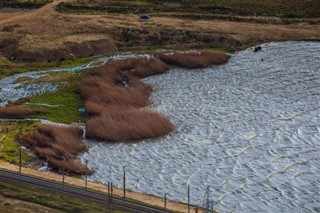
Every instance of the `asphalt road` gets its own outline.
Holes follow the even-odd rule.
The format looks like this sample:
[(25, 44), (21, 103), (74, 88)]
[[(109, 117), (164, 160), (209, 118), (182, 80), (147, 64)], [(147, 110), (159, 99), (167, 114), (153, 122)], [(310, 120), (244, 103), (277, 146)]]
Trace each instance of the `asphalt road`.
[(6, 170), (0, 169), (0, 180), (14, 183), (18, 183), (23, 185), (30, 186), (43, 190), (56, 192), (62, 194), (64, 194), (94, 202), (106, 205), (113, 208), (135, 213), (159, 213), (172, 212), (167, 210), (167, 211), (156, 207), (152, 207), (139, 203), (123, 199), (106, 194), (104, 194), (68, 185), (35, 177), (30, 176), (23, 174)]

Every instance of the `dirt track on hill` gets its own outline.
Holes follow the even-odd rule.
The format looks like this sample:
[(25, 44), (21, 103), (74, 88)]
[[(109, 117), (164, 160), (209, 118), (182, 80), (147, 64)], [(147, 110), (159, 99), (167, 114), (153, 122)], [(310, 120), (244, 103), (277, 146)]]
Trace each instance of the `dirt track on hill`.
[(0, 53), (13, 61), (56, 61), (80, 57), (113, 53), (117, 52), (117, 50), (124, 51), (139, 50), (159, 48), (225, 48), (229, 50), (238, 49), (242, 46), (249, 46), (264, 42), (290, 40), (320, 40), (320, 24), (297, 23), (285, 25), (248, 22), (239, 22), (219, 20), (193, 20), (153, 14), (150, 20), (140, 23), (138, 15), (130, 14), (110, 14), (104, 13), (96, 15), (92, 14), (58, 13), (55, 9), (56, 5), (66, 0), (56, 0), (39, 9), (30, 11), (17, 10), (9, 13), (2, 13), (0, 23), (0, 30), (12, 26), (11, 31), (0, 31)]

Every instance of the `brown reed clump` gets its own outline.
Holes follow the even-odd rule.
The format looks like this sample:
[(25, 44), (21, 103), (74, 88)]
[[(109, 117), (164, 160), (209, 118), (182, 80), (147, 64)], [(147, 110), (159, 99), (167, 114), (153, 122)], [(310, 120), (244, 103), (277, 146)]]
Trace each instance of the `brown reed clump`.
[(47, 160), (50, 166), (57, 168), (77, 174), (84, 175), (87, 173), (89, 175), (93, 173), (93, 170), (89, 169), (86, 170), (86, 166), (80, 163), (80, 162), (73, 159), (68, 160), (64, 161), (58, 160), (54, 158), (48, 158)]
[(207, 67), (211, 65), (217, 65), (227, 63), (230, 57), (229, 55), (221, 52), (209, 51), (188, 51), (186, 52), (164, 53), (158, 55), (159, 59), (168, 64), (173, 65), (181, 66), (187, 68), (203, 68)]
[(115, 106), (106, 108), (107, 110), (102, 113), (99, 117), (93, 117), (88, 120), (86, 124), (86, 129), (87, 137), (93, 137), (104, 140), (111, 141), (123, 141), (138, 140), (157, 137), (162, 136), (172, 131), (174, 128), (173, 124), (169, 120), (169, 119), (155, 112), (135, 108), (127, 109), (119, 109)]
[(149, 104), (149, 98), (152, 88), (148, 85), (133, 79), (130, 80), (130, 85), (126, 86), (124, 85), (120, 85), (115, 81), (105, 80), (105, 78), (93, 77), (90, 76), (83, 80), (78, 87), (81, 97), (88, 101), (94, 102), (98, 104), (109, 104), (113, 105), (116, 104), (120, 105), (137, 106), (145, 106)]
[(149, 58), (141, 57), (112, 61), (101, 67), (93, 69), (87, 77), (83, 79), (78, 88), (80, 95), (85, 101), (85, 107), (87, 115), (91, 117), (86, 123), (86, 136), (109, 141), (126, 141), (157, 137), (167, 134), (173, 130), (173, 124), (166, 118), (157, 113), (138, 109), (149, 104), (149, 98), (152, 91), (152, 87), (142, 82), (140, 78), (151, 75), (163, 73), (168, 70), (168, 66), (159, 59), (152, 57)]
[[(83, 130), (80, 128), (75, 126), (69, 127), (64, 127), (52, 125), (43, 125), (38, 127), (35, 131), (23, 138), (23, 141), (27, 147), (34, 151), (37, 156), (48, 161), (51, 166), (57, 169), (64, 169), (67, 171), (77, 174), (85, 174), (81, 168), (83, 168), (79, 162), (74, 162), (78, 154), (87, 150), (87, 148), (82, 142), (81, 137), (82, 139)], [(92, 170), (88, 170), (88, 174), (93, 172)]]
[(131, 75), (137, 76), (141, 78), (149, 76), (158, 74), (162, 74), (168, 71), (169, 68), (167, 64), (157, 58), (153, 57), (148, 57), (150, 58), (144, 57), (140, 57), (136, 58), (130, 58), (122, 60), (116, 61), (112, 61), (110, 64), (113, 68), (119, 72), (123, 72), (127, 73)]
[(0, 107), (0, 117), (3, 118), (22, 118), (33, 115), (42, 114), (46, 113), (45, 111), (39, 110), (33, 110), (29, 108), (22, 106), (11, 106), (9, 107)]

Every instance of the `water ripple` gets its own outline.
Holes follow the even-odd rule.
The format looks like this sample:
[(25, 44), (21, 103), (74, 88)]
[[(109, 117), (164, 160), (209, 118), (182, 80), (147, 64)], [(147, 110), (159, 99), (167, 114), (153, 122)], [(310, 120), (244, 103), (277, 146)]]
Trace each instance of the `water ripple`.
[(208, 185), (212, 189), (211, 198), (217, 211), (228, 212), (313, 212), (319, 211), (320, 161), (320, 65), (319, 60), (320, 42), (283, 42), (262, 45), (262, 51), (255, 53), (250, 49), (234, 54), (229, 63), (225, 65), (192, 71), (179, 68), (175, 68), (165, 75), (155, 76), (145, 79), (146, 83), (151, 83), (155, 89), (152, 95), (152, 109), (169, 116), (176, 127), (175, 131), (167, 136), (134, 144), (109, 144), (101, 142), (89, 141), (91, 148), (81, 159), (87, 159), (98, 170), (90, 179), (105, 182), (112, 180), (118, 186), (122, 186), (122, 166), (126, 165), (128, 184), (127, 188), (161, 196), (165, 193), (169, 193), (171, 198), (186, 202), (186, 185), (191, 184), (192, 203), (200, 203)]

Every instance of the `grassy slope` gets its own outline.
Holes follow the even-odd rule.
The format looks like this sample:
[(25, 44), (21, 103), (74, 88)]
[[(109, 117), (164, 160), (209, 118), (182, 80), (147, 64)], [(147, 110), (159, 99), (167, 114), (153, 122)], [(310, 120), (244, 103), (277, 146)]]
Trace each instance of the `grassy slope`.
[[(68, 212), (72, 213), (76, 212), (78, 213), (82, 212), (95, 213), (101, 212), (108, 213), (119, 213), (124, 212), (119, 210), (111, 210), (106, 208), (106, 206), (91, 202), (79, 199), (64, 195), (64, 196), (56, 193), (50, 192), (41, 191), (37, 189), (16, 184), (9, 183), (5, 182), (0, 182), (0, 194), (6, 197), (18, 200), (25, 201), (38, 204), (52, 209), (59, 210), (62, 212)], [(0, 212), (16, 212), (11, 205), (0, 205)]]

